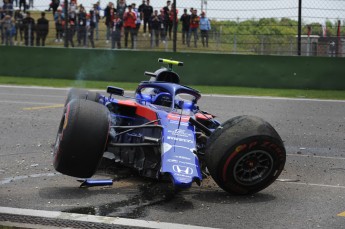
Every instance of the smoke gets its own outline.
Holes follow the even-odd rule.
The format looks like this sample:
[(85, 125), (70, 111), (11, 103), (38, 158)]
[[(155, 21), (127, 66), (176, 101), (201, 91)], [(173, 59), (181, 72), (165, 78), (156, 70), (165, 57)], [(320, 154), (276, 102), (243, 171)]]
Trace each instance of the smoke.
[(103, 75), (107, 72), (109, 72), (116, 63), (115, 53), (116, 52), (107, 50), (103, 51), (94, 50), (90, 50), (89, 52), (88, 50), (88, 55), (81, 64), (79, 69), (76, 74), (75, 79), (74, 86), (83, 87), (85, 87), (85, 80), (100, 81), (108, 79), (107, 78), (107, 76)]

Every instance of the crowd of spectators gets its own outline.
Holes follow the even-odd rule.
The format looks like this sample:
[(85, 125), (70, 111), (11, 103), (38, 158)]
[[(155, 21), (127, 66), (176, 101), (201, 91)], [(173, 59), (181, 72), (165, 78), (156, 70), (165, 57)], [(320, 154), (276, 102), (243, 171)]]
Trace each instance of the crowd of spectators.
[[(102, 9), (99, 2), (95, 3), (88, 12), (83, 5), (77, 3), (77, 0), (70, 0), (67, 7), (64, 6), (64, 1), (56, 0), (52, 0), (46, 11), (52, 11), (55, 27), (55, 43), (66, 41), (67, 45), (74, 47), (74, 41), (76, 37), (78, 47), (95, 47), (94, 40), (100, 40), (100, 23), (102, 22), (106, 25), (105, 42), (111, 44), (111, 48), (122, 48), (122, 39), (124, 42), (124, 48), (136, 49), (138, 36), (149, 37), (151, 48), (158, 47), (161, 43), (165, 44), (168, 40), (172, 40), (172, 32), (174, 24), (182, 26), (182, 44), (189, 47), (193, 36), (194, 47), (198, 46), (199, 35), (201, 38), (201, 42), (204, 47), (208, 47), (208, 39), (211, 28), (210, 20), (206, 16), (204, 11), (199, 15), (197, 9), (192, 8), (183, 10), (183, 14), (179, 15), (178, 9), (168, 0), (163, 8), (159, 9), (154, 9), (149, 0), (143, 0), (141, 4), (137, 7), (135, 3), (127, 4), (125, 0), (117, 0), (116, 5), (110, 1), (104, 9)], [(28, 46), (33, 46), (36, 37), (36, 46), (44, 46), (49, 30), (49, 21), (46, 19), (45, 12), (41, 12), (41, 16), (36, 22), (31, 16), (26, 4), (27, 0), (20, 0), (18, 5), (18, 0), (3, 0), (4, 4), (0, 9), (0, 18), (1, 44), (10, 45), (18, 44), (18, 40)], [(68, 20), (65, 19), (66, 13), (65, 9), (68, 9)], [(21, 8), (21, 1), (23, 1), (23, 11)], [(12, 7), (15, 2), (16, 7)], [(139, 29), (143, 25), (142, 31)], [(32, 5), (34, 1), (30, 1)]]

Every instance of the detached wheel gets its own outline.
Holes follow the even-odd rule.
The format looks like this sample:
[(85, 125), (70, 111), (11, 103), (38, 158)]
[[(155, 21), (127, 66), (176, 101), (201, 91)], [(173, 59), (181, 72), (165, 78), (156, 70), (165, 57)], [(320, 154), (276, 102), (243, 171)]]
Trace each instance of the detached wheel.
[(239, 116), (227, 121), (212, 134), (206, 147), (206, 165), (212, 177), (220, 187), (229, 193), (239, 195), (252, 194), (258, 192), (267, 187), (277, 179), (284, 167), (286, 159), (286, 152), (282, 140), (278, 134), (270, 124), (260, 118), (251, 116)]
[(100, 162), (102, 156), (106, 147), (110, 123), (109, 120), (109, 112), (107, 108), (100, 104), (86, 100), (78, 99), (70, 101), (65, 108), (59, 128), (54, 149), (54, 158), (53, 163), (56, 170), (64, 174), (71, 176), (85, 178), (91, 177), (95, 172)]
[(65, 106), (71, 101), (74, 99), (82, 99), (91, 101), (96, 102), (98, 102), (100, 97), (100, 94), (96, 92), (92, 92), (87, 90), (76, 88), (73, 88), (69, 89), (65, 103)]

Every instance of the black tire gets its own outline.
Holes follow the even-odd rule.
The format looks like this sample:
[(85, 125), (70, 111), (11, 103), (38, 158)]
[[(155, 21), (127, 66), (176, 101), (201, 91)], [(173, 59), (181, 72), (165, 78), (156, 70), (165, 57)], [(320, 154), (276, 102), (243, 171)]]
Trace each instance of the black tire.
[(205, 155), (206, 165), (212, 177), (219, 186), (226, 191), (232, 194), (241, 195), (252, 194), (258, 192), (267, 187), (277, 179), (284, 167), (286, 159), (286, 152), (282, 140), (278, 134), (270, 124), (260, 118), (251, 116), (240, 116), (231, 119), (222, 124), (211, 136), (206, 147)]
[(74, 88), (70, 88), (72, 89), (69, 89), (66, 100), (65, 101), (65, 106), (71, 101), (74, 99), (82, 99), (92, 101), (94, 102), (98, 102), (100, 97), (100, 94), (96, 92), (92, 92), (84, 89)]
[(68, 103), (65, 109), (59, 128), (54, 149), (54, 158), (53, 163), (56, 170), (64, 174), (71, 176), (85, 178), (91, 177), (95, 172), (100, 162), (102, 156), (106, 147), (110, 124), (109, 113), (108, 109), (104, 106), (87, 100), (77, 99)]

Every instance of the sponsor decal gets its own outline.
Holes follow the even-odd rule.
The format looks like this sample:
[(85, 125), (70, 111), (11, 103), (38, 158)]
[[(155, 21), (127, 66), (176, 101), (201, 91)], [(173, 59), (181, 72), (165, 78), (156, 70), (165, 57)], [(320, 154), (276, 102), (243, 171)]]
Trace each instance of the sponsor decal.
[(174, 129), (176, 130), (171, 131), (173, 130), (168, 130), (169, 133), (171, 133), (171, 135), (175, 136), (184, 137), (188, 138), (188, 137), (192, 136), (192, 135), (188, 133), (184, 130), (180, 129)]
[(163, 148), (164, 152), (168, 152), (172, 147), (173, 146), (167, 143), (163, 143)]
[(188, 126), (190, 124), (187, 122), (182, 122), (180, 123), (179, 121), (169, 120), (170, 123), (173, 124), (184, 126)]
[(195, 164), (191, 163), (182, 161), (179, 161), (179, 163), (189, 165), (199, 167), (194, 163)]
[(185, 181), (186, 182), (190, 182), (191, 176), (184, 175), (182, 174), (174, 173), (173, 175), (179, 178), (177, 179), (181, 182)]
[(174, 146), (174, 147), (181, 148), (189, 150), (194, 154), (196, 150), (195, 148), (191, 148), (183, 146), (175, 145)]
[(188, 160), (190, 160), (192, 159), (187, 157), (181, 156), (173, 156), (176, 158)]
[(175, 165), (177, 164), (173, 165), (173, 171), (179, 174), (190, 175), (194, 174), (193, 173), (193, 169), (187, 166)]
[(170, 120), (180, 121), (181, 118), (181, 122), (189, 122), (190, 116), (181, 115), (175, 114), (170, 114), (172, 113), (168, 114), (167, 118)]
[(176, 141), (189, 143), (193, 144), (195, 142), (192, 140), (186, 139), (175, 137), (168, 136), (167, 138), (168, 140), (172, 140)]
[(178, 163), (178, 160), (174, 159), (168, 159), (167, 162), (174, 163)]

